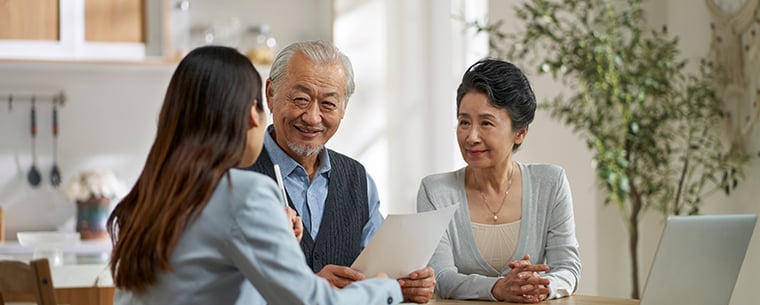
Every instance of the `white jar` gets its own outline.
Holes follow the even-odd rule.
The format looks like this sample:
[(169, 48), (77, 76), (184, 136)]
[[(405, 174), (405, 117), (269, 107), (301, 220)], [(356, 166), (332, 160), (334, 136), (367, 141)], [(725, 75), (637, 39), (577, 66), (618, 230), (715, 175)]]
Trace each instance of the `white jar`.
[(267, 24), (258, 24), (251, 26), (247, 29), (243, 44), (243, 49), (245, 53), (254, 64), (259, 65), (270, 65), (274, 59), (277, 49), (277, 43), (275, 38), (271, 34), (271, 27)]

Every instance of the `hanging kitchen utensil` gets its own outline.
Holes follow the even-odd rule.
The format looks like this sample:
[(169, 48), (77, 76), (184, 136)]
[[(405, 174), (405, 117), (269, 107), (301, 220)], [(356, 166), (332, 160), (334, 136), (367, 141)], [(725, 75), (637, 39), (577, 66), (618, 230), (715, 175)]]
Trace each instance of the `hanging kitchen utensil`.
[(57, 98), (53, 98), (52, 122), (53, 144), (53, 163), (50, 175), (50, 180), (51, 184), (55, 187), (59, 186), (61, 182), (61, 177), (59, 169), (57, 165), (57, 151), (58, 135), (59, 127), (57, 107)]
[(28, 182), (34, 187), (38, 186), (41, 181), (41, 175), (36, 166), (36, 129), (37, 125), (36, 118), (35, 102), (35, 98), (36, 97), (32, 96), (31, 103), (31, 127), (32, 149), (32, 154), (33, 160), (32, 165), (28, 173), (27, 178)]

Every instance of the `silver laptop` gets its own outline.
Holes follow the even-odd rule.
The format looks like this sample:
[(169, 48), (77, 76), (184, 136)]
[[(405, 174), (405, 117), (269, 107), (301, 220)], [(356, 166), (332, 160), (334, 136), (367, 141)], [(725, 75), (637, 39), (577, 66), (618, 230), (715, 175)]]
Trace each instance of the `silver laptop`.
[(639, 305), (663, 305), (678, 304), (701, 305), (728, 305), (754, 229), (757, 215), (702, 215), (700, 216), (672, 216), (668, 217)]

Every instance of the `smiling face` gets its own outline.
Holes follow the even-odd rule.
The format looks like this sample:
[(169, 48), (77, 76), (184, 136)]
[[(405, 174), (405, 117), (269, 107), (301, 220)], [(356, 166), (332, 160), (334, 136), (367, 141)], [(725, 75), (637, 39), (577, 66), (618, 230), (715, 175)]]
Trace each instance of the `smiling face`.
[(346, 74), (340, 60), (327, 64), (315, 64), (298, 51), (293, 55), (288, 66), (287, 73), (276, 85), (267, 80), (267, 100), (269, 109), (272, 113), (275, 132), (274, 137), (278, 145), (289, 155), (301, 163), (304, 158), (316, 158), (317, 154), (331, 137), (335, 134), (343, 117), (347, 101), (345, 97)]
[(458, 112), (457, 139), (463, 159), (468, 165), (479, 168), (500, 167), (504, 168), (510, 163), (514, 145), (522, 143), (525, 137), (526, 129), (515, 132), (512, 128), (512, 122), (506, 110), (495, 107), (489, 103), (486, 95), (479, 92), (470, 92), (463, 95)]

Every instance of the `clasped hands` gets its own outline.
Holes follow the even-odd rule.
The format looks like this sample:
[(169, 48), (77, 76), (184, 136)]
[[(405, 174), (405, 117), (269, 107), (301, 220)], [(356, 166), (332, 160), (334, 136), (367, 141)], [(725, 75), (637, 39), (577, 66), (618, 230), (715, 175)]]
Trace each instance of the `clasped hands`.
[[(401, 287), (402, 293), (406, 302), (423, 303), (429, 302), (433, 297), (436, 283), (434, 274), (434, 270), (430, 267), (427, 267), (413, 272), (406, 277), (397, 280)], [(326, 265), (317, 274), (321, 277), (326, 279), (333, 287), (342, 288), (356, 281), (365, 279), (365, 275), (355, 270), (348, 267), (335, 265)], [(383, 274), (373, 277), (388, 277)]]
[(492, 289), (492, 294), (497, 300), (518, 303), (538, 303), (546, 299), (550, 292), (548, 279), (541, 277), (539, 273), (549, 271), (549, 266), (542, 264), (533, 264), (530, 260), (530, 256), (526, 254), (521, 260), (513, 261), (508, 265), (511, 269), (506, 276), (498, 280)]

